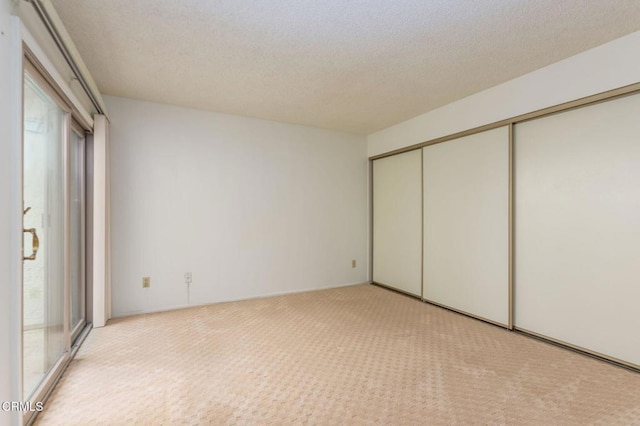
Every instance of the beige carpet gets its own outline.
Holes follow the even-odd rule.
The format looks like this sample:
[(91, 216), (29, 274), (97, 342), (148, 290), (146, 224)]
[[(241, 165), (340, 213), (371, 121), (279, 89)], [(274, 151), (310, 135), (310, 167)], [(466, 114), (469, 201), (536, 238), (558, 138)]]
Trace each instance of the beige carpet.
[(345, 288), (207, 306), (113, 320), (107, 327), (93, 330), (52, 395), (37, 424), (80, 425), (319, 424), (323, 425), (398, 424), (448, 425), (452, 424), (571, 425), (640, 425), (640, 374), (437, 308), (375, 286), (361, 285)]

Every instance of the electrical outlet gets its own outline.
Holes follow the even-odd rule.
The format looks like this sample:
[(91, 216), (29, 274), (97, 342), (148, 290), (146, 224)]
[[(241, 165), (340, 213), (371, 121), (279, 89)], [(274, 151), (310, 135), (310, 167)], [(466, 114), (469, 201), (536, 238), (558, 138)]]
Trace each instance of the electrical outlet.
[(143, 282), (142, 287), (145, 288), (149, 288), (150, 286), (150, 277), (143, 277)]
[(354, 258), (352, 261), (352, 268), (356, 268), (356, 261)]
[(191, 284), (192, 282), (192, 273), (190, 272), (188, 272), (184, 274), (184, 279), (186, 284)]

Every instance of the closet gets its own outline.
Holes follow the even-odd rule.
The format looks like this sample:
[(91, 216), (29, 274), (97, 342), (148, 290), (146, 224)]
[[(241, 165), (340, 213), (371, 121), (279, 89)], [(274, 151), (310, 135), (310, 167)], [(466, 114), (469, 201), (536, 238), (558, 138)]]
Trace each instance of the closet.
[(640, 368), (640, 310), (636, 307), (640, 297), (640, 118), (640, 95), (636, 92), (615, 92), (609, 97), (603, 94), (562, 106), (524, 115), (490, 126), (418, 145), (403, 153), (373, 158), (373, 282), (417, 296), (422, 300), (498, 325), (553, 341), (636, 368)]

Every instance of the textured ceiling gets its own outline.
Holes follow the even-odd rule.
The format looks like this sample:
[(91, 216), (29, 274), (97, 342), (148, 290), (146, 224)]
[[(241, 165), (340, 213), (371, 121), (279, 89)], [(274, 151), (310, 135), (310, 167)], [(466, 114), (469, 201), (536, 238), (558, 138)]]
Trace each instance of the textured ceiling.
[(640, 0), (268, 0), (52, 0), (101, 91), (106, 94), (364, 134), (376, 131), (640, 29)]

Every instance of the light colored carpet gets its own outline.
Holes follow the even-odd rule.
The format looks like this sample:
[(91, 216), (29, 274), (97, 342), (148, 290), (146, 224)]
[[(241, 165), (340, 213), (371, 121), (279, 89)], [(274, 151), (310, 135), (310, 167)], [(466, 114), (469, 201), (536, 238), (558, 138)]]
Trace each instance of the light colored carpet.
[(64, 375), (38, 420), (38, 424), (72, 425), (325, 424), (410, 424), (615, 425), (640, 425), (640, 374), (636, 373), (438, 308), (375, 286), (361, 285), (336, 289), (200, 307), (112, 320), (107, 327), (93, 330)]

